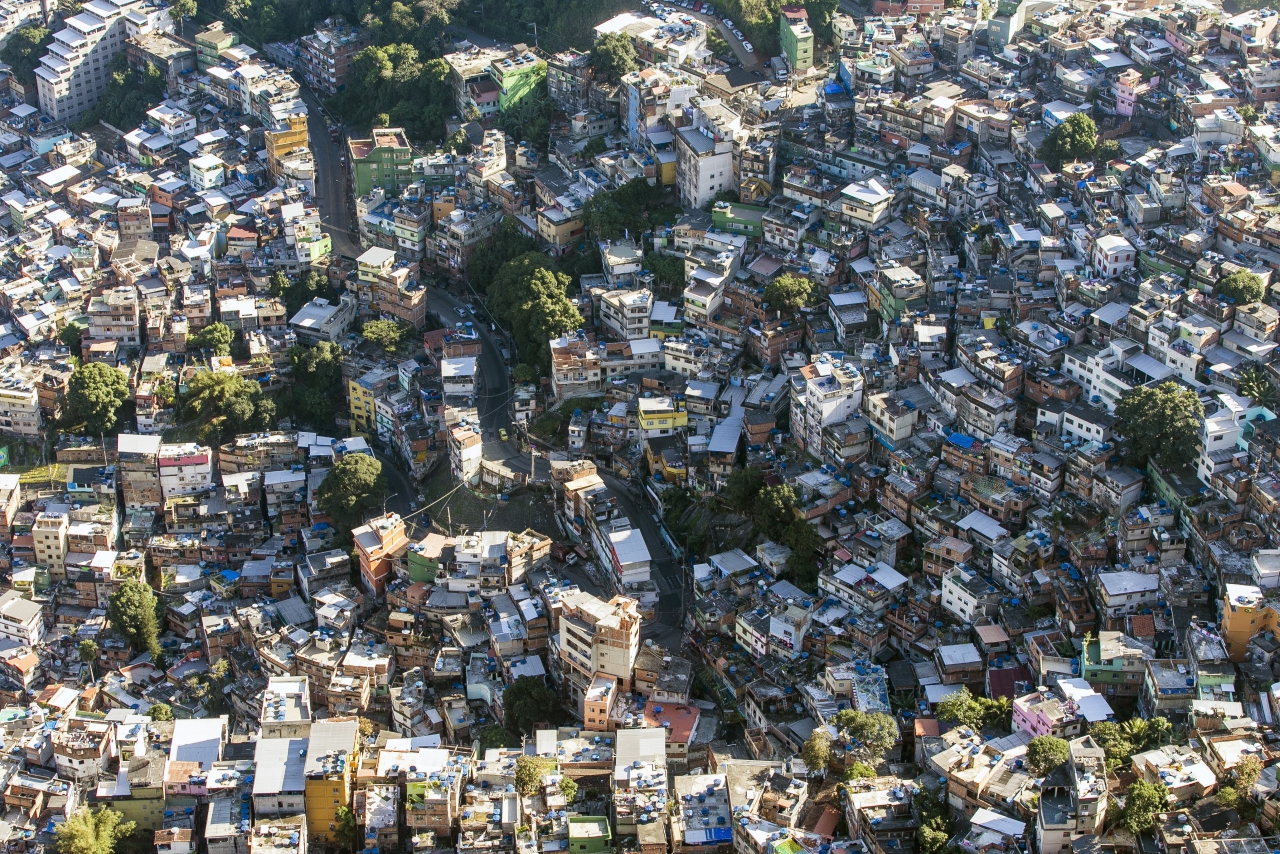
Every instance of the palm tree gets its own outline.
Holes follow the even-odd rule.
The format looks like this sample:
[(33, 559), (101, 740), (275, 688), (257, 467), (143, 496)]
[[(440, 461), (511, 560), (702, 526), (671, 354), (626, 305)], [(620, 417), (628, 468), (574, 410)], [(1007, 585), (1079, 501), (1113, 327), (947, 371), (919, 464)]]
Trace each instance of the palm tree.
[(1278, 397), (1275, 387), (1270, 381), (1264, 368), (1256, 363), (1249, 363), (1239, 371), (1237, 389), (1239, 395), (1250, 398), (1255, 405), (1274, 409), (1277, 403)]
[(986, 719), (984, 723), (989, 726), (998, 724), (1001, 728), (1009, 729), (1011, 725), (1012, 709), (1012, 700), (1008, 697), (1002, 696), (988, 701)]
[(77, 647), (80, 660), (89, 667), (90, 680), (93, 681), (93, 673), (92, 666), (97, 657), (100, 649), (94, 640), (86, 638), (80, 641)]
[(1146, 719), (1135, 717), (1124, 722), (1121, 727), (1126, 737), (1134, 746), (1136, 750), (1144, 749), (1152, 734), (1151, 729)]

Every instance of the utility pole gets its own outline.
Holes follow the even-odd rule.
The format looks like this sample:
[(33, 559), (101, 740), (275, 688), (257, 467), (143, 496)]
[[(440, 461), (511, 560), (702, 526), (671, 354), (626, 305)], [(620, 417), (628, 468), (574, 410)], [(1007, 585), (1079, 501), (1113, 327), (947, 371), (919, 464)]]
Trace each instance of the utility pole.
[(447, 535), (452, 537), (451, 508), (446, 505), (447, 525)]
[(530, 482), (535, 481), (536, 459), (536, 449), (530, 440), (530, 459), (531, 465), (530, 478)]

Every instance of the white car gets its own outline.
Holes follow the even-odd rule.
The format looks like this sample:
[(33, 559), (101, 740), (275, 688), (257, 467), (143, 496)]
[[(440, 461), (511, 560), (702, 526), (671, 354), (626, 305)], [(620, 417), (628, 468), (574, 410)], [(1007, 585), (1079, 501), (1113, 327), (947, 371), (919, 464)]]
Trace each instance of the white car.
[(744, 37), (740, 30), (733, 29), (733, 35), (741, 41)]
[(724, 25), (728, 28), (732, 30), (733, 26), (733, 22), (727, 17), (723, 19)]
[(754, 48), (750, 42), (744, 41), (742, 46), (745, 51), (749, 53), (754, 53)]

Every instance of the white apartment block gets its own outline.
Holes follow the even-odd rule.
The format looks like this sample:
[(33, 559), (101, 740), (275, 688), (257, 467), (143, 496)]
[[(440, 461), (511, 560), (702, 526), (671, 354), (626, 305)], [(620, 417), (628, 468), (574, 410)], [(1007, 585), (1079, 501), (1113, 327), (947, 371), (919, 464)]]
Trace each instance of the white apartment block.
[(858, 412), (862, 404), (864, 380), (856, 366), (839, 363), (824, 354), (817, 357), (800, 371), (798, 386), (793, 378), (793, 394), (791, 404), (791, 420), (792, 434), (808, 448), (822, 449), (822, 430), (831, 424), (845, 422)]
[(212, 485), (211, 448), (193, 443), (182, 444), (162, 444), (159, 449), (158, 460), (162, 493), (165, 501), (172, 497), (197, 493)]
[(600, 300), (600, 323), (613, 339), (622, 340), (648, 338), (650, 330), (650, 316), (653, 303), (653, 295), (646, 287), (638, 290), (617, 290), (604, 293)]
[(90, 0), (81, 7), (80, 13), (65, 20), (65, 28), (54, 34), (54, 40), (36, 70), (38, 98), (42, 111), (52, 119), (62, 121), (73, 119), (96, 104), (110, 78), (112, 57), (125, 48), (125, 41), (131, 35), (128, 14), (133, 11), (146, 12), (146, 7), (142, 1)]
[(10, 589), (0, 596), (0, 637), (14, 640), (21, 644), (35, 646), (44, 638), (46, 631), (43, 618), (41, 605), (23, 597), (20, 591)]
[(675, 135), (677, 162), (677, 184), (681, 202), (688, 207), (702, 207), (714, 198), (717, 192), (736, 189), (737, 184), (733, 169), (733, 139), (741, 133), (741, 119), (737, 114), (723, 105), (719, 99), (702, 96), (692, 99), (693, 125), (678, 129)]
[(1125, 393), (1139, 386), (1159, 383), (1173, 375), (1173, 370), (1142, 351), (1142, 346), (1131, 340), (1117, 337), (1100, 350), (1083, 344), (1070, 348), (1065, 355), (1062, 372), (1080, 384), (1090, 405), (1099, 406), (1109, 413), (1114, 413), (1117, 403)]
[(41, 416), (35, 379), (29, 374), (11, 363), (0, 365), (0, 433), (7, 433), (29, 436), (39, 435), (40, 430)]

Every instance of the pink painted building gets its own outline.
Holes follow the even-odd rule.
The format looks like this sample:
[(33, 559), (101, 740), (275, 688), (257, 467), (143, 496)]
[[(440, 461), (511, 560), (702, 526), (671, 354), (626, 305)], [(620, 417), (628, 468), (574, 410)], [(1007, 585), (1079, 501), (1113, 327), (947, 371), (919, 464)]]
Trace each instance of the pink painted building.
[(1144, 81), (1141, 73), (1130, 67), (1118, 75), (1113, 84), (1113, 91), (1116, 97), (1116, 111), (1118, 115), (1129, 117), (1133, 115), (1136, 102), (1142, 95), (1158, 86), (1161, 79), (1157, 76), (1148, 81)]
[(1085, 721), (1078, 713), (1075, 703), (1063, 700), (1046, 690), (1042, 690), (1015, 699), (1013, 705), (1012, 726), (1015, 731), (1024, 731), (1034, 737), (1047, 735), (1067, 739), (1080, 735)]

